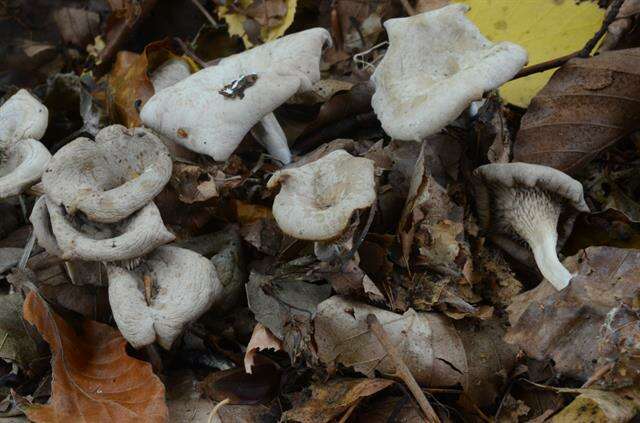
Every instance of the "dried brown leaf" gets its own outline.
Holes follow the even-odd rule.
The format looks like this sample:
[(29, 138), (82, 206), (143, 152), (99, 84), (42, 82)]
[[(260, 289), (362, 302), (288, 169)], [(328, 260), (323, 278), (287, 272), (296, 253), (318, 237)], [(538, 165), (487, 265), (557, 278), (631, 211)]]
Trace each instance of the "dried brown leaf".
[(573, 172), (591, 160), (597, 153), (611, 145), (640, 126), (640, 48), (606, 52), (587, 59), (574, 58), (558, 70), (547, 84), (532, 101), (523, 119), (514, 146), (514, 161), (533, 163), (554, 167), (565, 172)]
[(247, 346), (244, 359), (245, 371), (250, 374), (252, 373), (252, 368), (254, 365), (257, 352), (262, 350), (271, 349), (275, 351), (279, 351), (283, 349), (282, 342), (276, 337), (273, 334), (269, 329), (260, 323), (257, 323), (254, 329), (250, 340)]
[(92, 423), (105, 421), (120, 422), (167, 422), (168, 410), (164, 399), (165, 389), (158, 377), (153, 374), (151, 365), (128, 356), (125, 351), (126, 341), (117, 330), (95, 321), (85, 320), (82, 326), (82, 333), (78, 333), (59, 316), (34, 292), (30, 292), (25, 300), (23, 310), (24, 318), (35, 326), (52, 349), (52, 393), (49, 401), (46, 405), (34, 404), (25, 411), (29, 419), (35, 422), (58, 423)]

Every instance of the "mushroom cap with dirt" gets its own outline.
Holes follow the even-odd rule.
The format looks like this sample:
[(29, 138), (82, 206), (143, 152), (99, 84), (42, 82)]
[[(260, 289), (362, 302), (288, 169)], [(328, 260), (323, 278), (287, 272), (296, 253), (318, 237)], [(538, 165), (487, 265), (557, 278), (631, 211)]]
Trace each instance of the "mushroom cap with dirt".
[(0, 145), (7, 145), (23, 139), (30, 139), (39, 140), (44, 134), (48, 125), (48, 109), (37, 99), (24, 89), (20, 89), (17, 93), (10, 97), (0, 108)]
[(74, 216), (66, 214), (63, 207), (54, 203), (51, 199), (45, 196), (50, 227), (41, 208), (34, 208), (32, 215), (32, 223), (39, 226), (34, 230), (38, 237), (38, 241), (50, 252), (61, 251), (61, 259), (68, 260), (102, 261), (107, 262), (126, 261), (138, 258), (152, 251), (158, 247), (174, 240), (175, 236), (165, 227), (157, 207), (154, 203), (150, 202), (135, 213), (119, 222), (110, 224), (92, 222), (81, 215)]
[[(491, 231), (491, 239), (508, 251), (515, 247), (520, 248), (514, 238), (525, 241), (529, 246), (538, 267), (544, 277), (559, 291), (569, 284), (572, 276), (560, 262), (556, 252), (558, 241), (558, 230), (563, 231), (561, 238), (567, 236), (571, 225), (562, 225), (562, 220), (572, 222), (578, 212), (590, 212), (585, 202), (581, 183), (560, 171), (546, 166), (523, 163), (497, 163), (481, 166), (474, 171), (477, 209), (481, 225), (486, 229)], [(520, 252), (516, 251), (516, 256), (524, 256)]]
[(48, 197), (53, 203), (64, 205), (67, 212), (72, 215), (81, 210), (91, 221), (97, 222), (112, 223), (120, 221), (148, 204), (164, 187), (170, 179), (172, 170), (172, 161), (168, 151), (162, 142), (149, 131), (143, 128), (128, 129), (120, 125), (112, 125), (103, 129), (97, 134), (95, 142), (85, 138), (79, 138), (61, 148), (52, 158), (42, 178), (44, 189)]
[(247, 133), (255, 126), (254, 136), (265, 146), (271, 155), (284, 163), (290, 163), (291, 155), (284, 133), (271, 113), (297, 92), (308, 90), (320, 79), (319, 64), (323, 46), (331, 40), (328, 32), (322, 28), (315, 28), (293, 34), (223, 59), (216, 65), (203, 69), (174, 85), (161, 90), (148, 100), (139, 114), (143, 123), (173, 141), (199, 153), (208, 155), (217, 161), (224, 161), (233, 153)]
[(193, 251), (171, 246), (162, 246), (144, 258), (143, 262), (132, 270), (113, 264), (107, 264), (107, 270), (109, 281), (109, 299), (116, 323), (121, 333), (134, 347), (139, 348), (157, 341), (164, 349), (169, 349), (186, 325), (201, 316), (222, 294), (223, 288), (218, 278), (215, 267), (208, 259)]
[(512, 78), (527, 62), (527, 52), (518, 45), (508, 42), (493, 43), (484, 37), (479, 30), (465, 15), (470, 7), (457, 3), (414, 16), (387, 20), (384, 24), (389, 38), (389, 48), (372, 76), (375, 92), (372, 98), (372, 106), (386, 133), (395, 139), (419, 141), (437, 132), (457, 118), (473, 101), (481, 99), (485, 92), (495, 89)]
[(336, 150), (319, 159), (303, 166), (280, 170), (274, 174), (268, 182), (267, 187), (274, 188), (280, 185), (281, 189), (274, 199), (273, 214), (278, 225), (284, 233), (298, 239), (316, 241), (325, 241), (337, 238), (346, 230), (355, 211), (368, 208), (375, 202), (376, 192), (373, 161), (365, 158), (355, 157), (343, 150)]
[(23, 139), (15, 143), (11, 143), (5, 148), (0, 147), (0, 199), (4, 199), (12, 196), (19, 195), (25, 189), (32, 185), (40, 179), (51, 157), (51, 155), (46, 147), (38, 141), (33, 139)]

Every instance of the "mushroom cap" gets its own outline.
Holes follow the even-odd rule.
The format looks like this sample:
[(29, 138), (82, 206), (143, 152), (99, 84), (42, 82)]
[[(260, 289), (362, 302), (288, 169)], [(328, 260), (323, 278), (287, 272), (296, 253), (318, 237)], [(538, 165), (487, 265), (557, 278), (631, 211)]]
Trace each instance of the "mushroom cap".
[[(252, 127), (296, 93), (302, 90), (308, 90), (320, 77), (319, 63), (323, 45), (331, 38), (324, 28), (315, 28), (293, 34), (221, 60), (218, 65), (203, 69), (178, 83), (155, 94), (144, 106), (140, 114), (143, 123), (175, 142), (197, 152), (211, 156), (214, 160), (223, 161), (229, 157)], [(219, 92), (226, 87), (248, 75), (257, 75), (256, 83), (244, 89), (243, 97), (229, 98)]]
[(51, 155), (46, 147), (41, 143), (33, 139), (23, 139), (18, 142), (11, 144), (3, 151), (4, 159), (0, 161), (0, 199), (18, 195), (25, 189), (40, 179), (51, 157)]
[(556, 195), (562, 198), (577, 211), (589, 213), (589, 209), (584, 199), (582, 184), (559, 170), (546, 166), (524, 163), (495, 163), (481, 166), (474, 171), (476, 182), (475, 186), (477, 207), (481, 225), (486, 228), (492, 227), (490, 186), (500, 185), (507, 188), (518, 187), (538, 188)]
[(174, 240), (175, 236), (164, 226), (158, 209), (152, 201), (125, 220), (116, 224), (110, 224), (86, 222), (74, 224), (66, 215), (63, 208), (47, 198), (46, 201), (51, 223), (52, 232), (62, 253), (61, 257), (66, 260), (78, 259), (89, 261), (105, 261), (110, 262), (128, 260), (142, 256), (162, 245)]
[(280, 184), (281, 190), (275, 197), (272, 210), (276, 221), (283, 232), (297, 239), (317, 241), (329, 240), (337, 237), (348, 227), (351, 216), (357, 210), (368, 208), (373, 204), (376, 198), (374, 171), (374, 162), (368, 159), (352, 156), (344, 150), (336, 150), (319, 159), (299, 167), (281, 170), (275, 173), (268, 182), (267, 187), (272, 189)]
[[(162, 348), (169, 349), (186, 325), (207, 311), (213, 302), (220, 299), (223, 291), (214, 266), (208, 259), (192, 251), (172, 246), (162, 246), (146, 257), (143, 265), (131, 271), (113, 264), (106, 265), (109, 281), (109, 299), (116, 323), (123, 336), (136, 348), (151, 344), (157, 339)], [(157, 294), (147, 303), (142, 288), (144, 275), (152, 278)]]
[(183, 60), (177, 58), (173, 58), (168, 60), (157, 68), (150, 77), (155, 92), (158, 92), (163, 89), (172, 86), (191, 75), (191, 71), (189, 65)]
[(42, 178), (45, 192), (54, 203), (64, 205), (68, 213), (73, 214), (80, 210), (92, 221), (109, 223), (118, 222), (146, 205), (161, 191), (171, 177), (172, 167), (171, 157), (163, 143), (149, 131), (143, 128), (128, 129), (120, 125), (112, 125), (103, 129), (97, 134), (95, 142), (85, 138), (79, 138), (61, 148), (52, 158)]
[(38, 140), (44, 135), (48, 124), (48, 109), (25, 89), (21, 89), (6, 101), (0, 108), (0, 144), (5, 144), (28, 138)]
[(527, 62), (527, 52), (516, 44), (505, 42), (494, 44), (485, 38), (474, 24), (464, 16), (469, 6), (457, 3), (436, 10), (405, 18), (388, 19), (384, 24), (388, 33), (390, 46), (372, 77), (376, 89), (372, 99), (372, 106), (384, 129), (391, 137), (401, 140), (420, 140), (437, 132), (455, 119), (475, 100), (482, 98), (484, 92), (494, 89), (511, 79)]

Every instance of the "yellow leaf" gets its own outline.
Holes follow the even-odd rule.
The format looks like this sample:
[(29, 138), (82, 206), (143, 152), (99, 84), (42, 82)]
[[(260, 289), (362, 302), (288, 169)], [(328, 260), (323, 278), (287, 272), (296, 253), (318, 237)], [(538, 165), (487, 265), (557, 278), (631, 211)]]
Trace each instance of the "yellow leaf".
[[(244, 24), (247, 19), (242, 11), (250, 7), (255, 0), (241, 0), (238, 2), (239, 6), (236, 11), (223, 6), (219, 7), (218, 11), (218, 15), (224, 18), (227, 24), (229, 34), (241, 37), (244, 43), (246, 48), (251, 48), (253, 44), (247, 35)], [(278, 25), (270, 27), (266, 26), (262, 26), (260, 30), (260, 37), (263, 42), (268, 42), (282, 36), (293, 22), (296, 10), (297, 0), (284, 0), (286, 5), (286, 14), (282, 17), (281, 21)], [(263, 0), (267, 2), (270, 0)]]
[[(493, 41), (511, 41), (524, 47), (529, 52), (529, 64), (534, 64), (554, 59), (580, 50), (601, 26), (605, 11), (594, 2), (585, 1), (578, 4), (573, 0), (467, 0), (462, 1), (472, 7), (468, 15), (486, 37)], [(505, 100), (518, 106), (527, 107), (531, 99), (547, 82), (555, 70), (536, 74), (507, 83), (500, 89), (500, 93)]]

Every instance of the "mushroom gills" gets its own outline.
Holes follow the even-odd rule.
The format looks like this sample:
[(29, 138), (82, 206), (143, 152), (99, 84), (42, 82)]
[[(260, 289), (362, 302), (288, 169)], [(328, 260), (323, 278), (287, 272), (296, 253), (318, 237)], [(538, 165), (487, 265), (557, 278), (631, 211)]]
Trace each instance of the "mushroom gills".
[(523, 187), (510, 188), (498, 186), (494, 189), (496, 194), (495, 200), (496, 222), (501, 225), (506, 225), (506, 231), (514, 233), (528, 244), (534, 256), (535, 261), (542, 275), (558, 290), (565, 288), (569, 283), (572, 277), (571, 273), (560, 263), (556, 252), (557, 238), (557, 227), (562, 209), (562, 200), (554, 197), (542, 189)]

